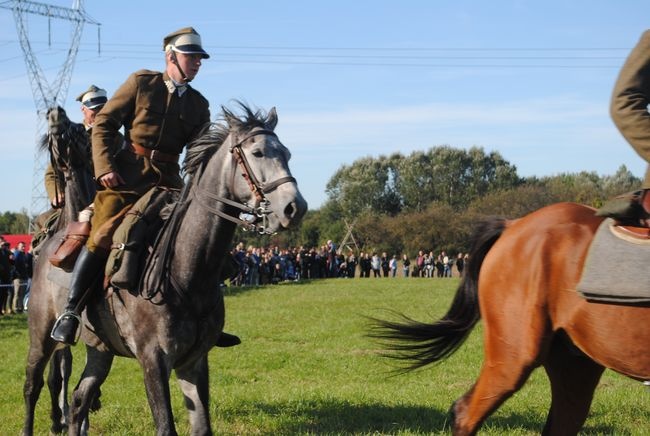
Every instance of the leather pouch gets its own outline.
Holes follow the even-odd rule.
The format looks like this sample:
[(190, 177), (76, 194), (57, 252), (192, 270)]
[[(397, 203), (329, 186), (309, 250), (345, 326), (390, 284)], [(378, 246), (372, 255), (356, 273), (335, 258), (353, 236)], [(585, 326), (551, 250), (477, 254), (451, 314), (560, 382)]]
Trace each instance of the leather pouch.
[(70, 222), (66, 229), (65, 235), (60, 244), (53, 254), (48, 257), (51, 264), (68, 272), (72, 271), (77, 258), (82, 248), (85, 244), (89, 236), (91, 227), (89, 222)]

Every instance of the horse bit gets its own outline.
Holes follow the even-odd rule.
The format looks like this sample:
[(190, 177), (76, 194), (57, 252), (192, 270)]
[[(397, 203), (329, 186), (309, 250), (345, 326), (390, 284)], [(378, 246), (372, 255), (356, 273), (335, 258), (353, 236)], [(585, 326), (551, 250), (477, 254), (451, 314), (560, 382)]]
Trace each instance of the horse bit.
[[(202, 197), (195, 196), (200, 205), (212, 213), (237, 224), (241, 225), (246, 230), (254, 230), (261, 234), (273, 234), (267, 228), (267, 216), (272, 212), (269, 208), (271, 203), (265, 195), (285, 183), (295, 183), (296, 179), (291, 176), (281, 177), (272, 182), (266, 183), (260, 182), (253, 171), (242, 149), (243, 144), (250, 139), (260, 135), (272, 136), (278, 138), (274, 131), (265, 129), (261, 129), (250, 133), (242, 139), (231, 145), (230, 150), (234, 159), (241, 168), (243, 176), (256, 198), (257, 208), (219, 196), (202, 188), (197, 187), (202, 195), (216, 201), (236, 208), (240, 210), (240, 215), (247, 214), (255, 217), (251, 220), (248, 220), (235, 217), (209, 205), (205, 204)], [(234, 185), (235, 172), (234, 170), (232, 178)], [(262, 224), (257, 224), (260, 219)]]

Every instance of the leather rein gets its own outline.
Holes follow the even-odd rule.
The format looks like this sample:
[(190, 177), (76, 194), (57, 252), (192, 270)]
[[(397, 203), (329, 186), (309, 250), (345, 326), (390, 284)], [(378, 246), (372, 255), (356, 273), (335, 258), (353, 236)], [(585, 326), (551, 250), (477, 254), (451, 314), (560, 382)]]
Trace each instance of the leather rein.
[[(262, 129), (250, 133), (242, 139), (233, 144), (231, 140), (230, 152), (242, 171), (241, 174), (248, 184), (256, 199), (256, 206), (252, 207), (246, 204), (234, 201), (216, 194), (195, 184), (194, 197), (199, 205), (213, 214), (242, 226), (245, 230), (253, 230), (261, 234), (273, 234), (268, 229), (267, 216), (272, 213), (270, 208), (271, 203), (265, 195), (285, 183), (295, 183), (296, 179), (291, 176), (281, 177), (269, 183), (261, 183), (253, 171), (242, 149), (243, 144), (250, 139), (260, 135), (277, 137), (274, 131)], [(242, 219), (238, 216), (231, 215), (206, 203), (208, 199), (239, 209), (239, 215), (246, 214), (253, 216), (251, 220)], [(233, 170), (232, 184), (234, 185), (235, 171)]]

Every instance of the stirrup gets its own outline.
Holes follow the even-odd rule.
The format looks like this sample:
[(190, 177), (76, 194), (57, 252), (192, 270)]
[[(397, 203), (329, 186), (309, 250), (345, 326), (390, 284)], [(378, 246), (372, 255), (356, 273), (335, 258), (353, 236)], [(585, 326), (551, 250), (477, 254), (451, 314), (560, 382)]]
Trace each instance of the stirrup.
[[(80, 315), (72, 311), (65, 311), (62, 315), (58, 317), (54, 324), (50, 334), (50, 337), (56, 341), (64, 343), (68, 345), (75, 345), (78, 341), (80, 336), (81, 330), (80, 326), (82, 321)], [(74, 333), (72, 341), (66, 341), (65, 338), (58, 338), (55, 336), (55, 332), (60, 326), (62, 322), (71, 320), (72, 319), (76, 320), (77, 325)]]

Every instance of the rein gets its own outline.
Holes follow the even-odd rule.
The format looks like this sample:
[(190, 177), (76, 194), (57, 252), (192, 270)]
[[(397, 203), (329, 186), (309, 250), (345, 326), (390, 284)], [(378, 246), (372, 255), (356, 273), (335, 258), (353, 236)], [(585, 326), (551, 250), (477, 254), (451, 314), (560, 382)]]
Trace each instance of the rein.
[[(193, 192), (198, 204), (209, 212), (213, 214), (242, 226), (245, 230), (253, 230), (261, 234), (272, 234), (267, 229), (267, 216), (272, 212), (269, 208), (270, 202), (265, 195), (285, 183), (297, 182), (293, 176), (282, 177), (269, 183), (261, 183), (253, 171), (242, 149), (244, 143), (255, 136), (262, 135), (278, 137), (273, 131), (264, 129), (252, 132), (237, 142), (231, 145), (230, 150), (234, 159), (242, 170), (242, 174), (256, 198), (256, 202), (258, 206), (254, 207), (222, 197), (196, 185)], [(214, 200), (237, 209), (242, 213), (252, 215), (254, 220), (245, 220), (227, 213), (206, 203), (206, 199)], [(234, 171), (233, 173), (233, 184), (234, 182)]]

